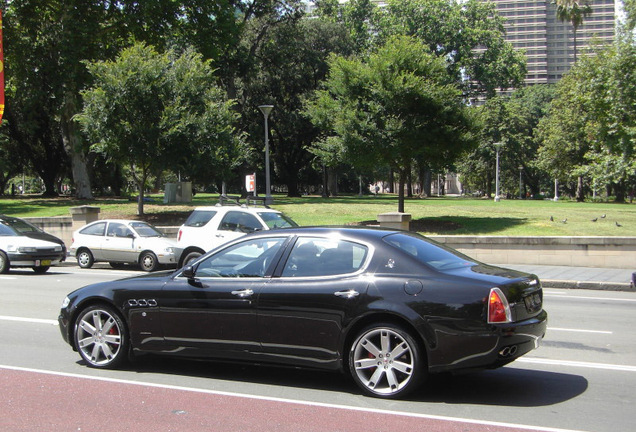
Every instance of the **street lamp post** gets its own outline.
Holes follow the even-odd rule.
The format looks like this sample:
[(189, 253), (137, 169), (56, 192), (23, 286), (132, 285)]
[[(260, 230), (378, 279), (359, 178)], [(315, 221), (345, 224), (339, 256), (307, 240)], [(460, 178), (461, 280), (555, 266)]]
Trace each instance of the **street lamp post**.
[(496, 142), (498, 143), (494, 143), (494, 145), (496, 149), (496, 188), (494, 200), (495, 202), (499, 202), (500, 201), (499, 190), (500, 192), (499, 185), (499, 155), (500, 149), (504, 143), (500, 142)]
[(523, 182), (522, 178), (523, 166), (519, 165), (519, 190), (519, 199), (523, 199), (523, 195), (522, 191), (523, 187)]
[(269, 144), (268, 133), (268, 118), (274, 106), (272, 105), (260, 105), (259, 108), (264, 115), (265, 135), (265, 164), (266, 186), (266, 191), (265, 204), (270, 205), (273, 201), (271, 195), (270, 172)]

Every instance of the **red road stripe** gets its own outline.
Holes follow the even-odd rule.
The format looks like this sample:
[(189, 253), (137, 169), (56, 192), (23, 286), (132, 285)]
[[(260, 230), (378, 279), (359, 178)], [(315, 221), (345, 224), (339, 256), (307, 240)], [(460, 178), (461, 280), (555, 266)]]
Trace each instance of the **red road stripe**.
[(519, 428), (467, 422), (424, 418), (390, 413), (344, 409), (246, 397), (213, 394), (190, 390), (141, 385), (6, 369), (0, 369), (0, 431), (22, 432), (59, 431), (101, 432), (106, 431), (155, 432), (204, 431), (245, 432), (254, 431), (299, 432), (325, 432), (330, 431), (367, 432), (371, 430), (413, 430), (430, 432), (481, 431), (500, 432), (529, 431), (527, 427)]

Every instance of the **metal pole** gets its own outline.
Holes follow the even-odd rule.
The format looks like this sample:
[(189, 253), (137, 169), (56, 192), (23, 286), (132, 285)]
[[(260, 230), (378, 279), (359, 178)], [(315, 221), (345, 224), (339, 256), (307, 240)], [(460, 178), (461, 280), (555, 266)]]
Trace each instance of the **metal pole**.
[(269, 144), (268, 135), (268, 117), (273, 108), (273, 105), (260, 105), (259, 108), (264, 115), (265, 131), (265, 164), (266, 186), (266, 194), (265, 203), (270, 205), (273, 201), (271, 195), (270, 172)]
[(496, 191), (494, 199), (495, 203), (500, 201), (499, 190), (499, 151), (500, 143), (496, 144)]
[(522, 174), (523, 167), (521, 166), (519, 166), (519, 189), (520, 187), (519, 195), (519, 199), (523, 199), (523, 195), (522, 191), (523, 187)]

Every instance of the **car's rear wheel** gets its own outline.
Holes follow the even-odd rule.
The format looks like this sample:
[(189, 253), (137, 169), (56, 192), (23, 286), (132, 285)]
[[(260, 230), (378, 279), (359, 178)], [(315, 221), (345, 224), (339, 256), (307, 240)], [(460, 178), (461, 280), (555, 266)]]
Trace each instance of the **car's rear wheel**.
[(81, 249), (81, 250), (77, 252), (77, 262), (80, 268), (91, 268), (94, 263), (94, 258), (90, 250), (86, 249)]
[(36, 274), (43, 274), (47, 272), (49, 270), (50, 266), (37, 266), (32, 268)]
[(352, 345), (349, 356), (349, 367), (353, 378), (357, 385), (368, 395), (384, 398), (394, 398), (403, 397), (415, 390), (421, 385), (426, 372), (426, 362), (422, 356), (420, 347), (410, 333), (399, 326), (389, 323), (379, 323), (364, 328), (359, 334)]
[(74, 327), (74, 343), (81, 356), (91, 367), (100, 368), (114, 368), (126, 360), (129, 343), (124, 323), (117, 313), (110, 307), (103, 305), (92, 305), (81, 311)]
[(6, 254), (4, 252), (0, 251), (0, 274), (3, 274), (8, 272), (10, 267), (10, 263), (8, 258)]
[(140, 257), (139, 262), (141, 269), (147, 272), (151, 272), (157, 269), (159, 265), (158, 260), (156, 256), (153, 252), (144, 252)]
[(197, 251), (192, 251), (187, 254), (182, 261), (182, 267), (183, 267), (192, 263), (191, 262), (195, 260), (200, 257), (203, 254)]

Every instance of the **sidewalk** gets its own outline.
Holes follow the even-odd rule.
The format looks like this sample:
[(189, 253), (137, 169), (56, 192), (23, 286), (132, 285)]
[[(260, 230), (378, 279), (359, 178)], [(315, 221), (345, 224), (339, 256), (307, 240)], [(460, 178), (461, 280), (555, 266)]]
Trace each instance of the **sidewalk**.
[(529, 273), (536, 274), (540, 279), (544, 287), (549, 288), (570, 288), (625, 291), (632, 291), (636, 292), (636, 288), (630, 287), (630, 282), (632, 277), (632, 273), (636, 272), (636, 262), (633, 270), (623, 269), (576, 267), (563, 266), (506, 264), (501, 266)]

